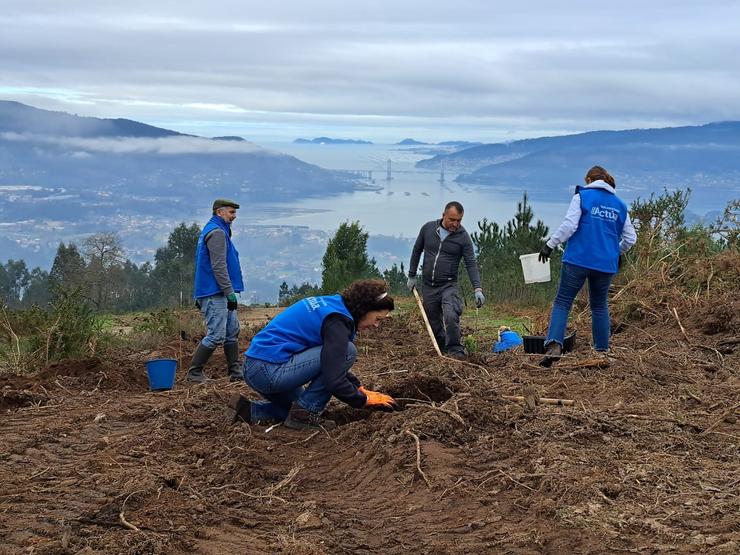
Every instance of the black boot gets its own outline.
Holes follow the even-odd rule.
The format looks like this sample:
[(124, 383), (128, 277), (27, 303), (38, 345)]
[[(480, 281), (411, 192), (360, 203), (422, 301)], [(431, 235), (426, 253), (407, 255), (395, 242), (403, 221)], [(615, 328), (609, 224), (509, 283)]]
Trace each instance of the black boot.
[(192, 358), (189, 370), (186, 376), (186, 381), (194, 383), (203, 383), (210, 380), (203, 374), (203, 368), (212, 354), (214, 350), (205, 346), (201, 342), (196, 350)]
[(332, 420), (322, 418), (320, 414), (311, 412), (301, 407), (297, 403), (293, 403), (286, 419), (284, 425), (289, 428), (301, 430), (317, 430), (321, 429), (330, 430), (336, 428), (336, 423)]
[(230, 418), (232, 423), (235, 423), (241, 420), (246, 423), (252, 423), (251, 412), (251, 404), (249, 400), (237, 393), (234, 393), (230, 398), (228, 404), (227, 416)]
[(243, 380), (243, 373), (239, 358), (239, 347), (237, 342), (230, 342), (228, 343), (224, 343), (224, 351), (227, 363), (228, 371), (228, 377), (230, 382), (237, 382)]
[(545, 350), (545, 356), (551, 358), (560, 358), (562, 355), (562, 348), (560, 344), (555, 341), (551, 341), (547, 346)]
[(552, 341), (546, 346), (545, 351), (545, 357), (540, 361), (539, 365), (546, 368), (550, 367), (561, 358), (562, 354), (562, 346), (558, 343), (556, 341)]

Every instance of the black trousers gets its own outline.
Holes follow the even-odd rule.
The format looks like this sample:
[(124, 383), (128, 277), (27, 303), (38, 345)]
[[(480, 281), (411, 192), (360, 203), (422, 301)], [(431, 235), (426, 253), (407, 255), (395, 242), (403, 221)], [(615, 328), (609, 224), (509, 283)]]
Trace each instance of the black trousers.
[(457, 283), (449, 283), (436, 287), (424, 284), (422, 292), (423, 305), (441, 352), (454, 353), (463, 353), (464, 351), (461, 340), (460, 317), (463, 311), (463, 302), (458, 289)]

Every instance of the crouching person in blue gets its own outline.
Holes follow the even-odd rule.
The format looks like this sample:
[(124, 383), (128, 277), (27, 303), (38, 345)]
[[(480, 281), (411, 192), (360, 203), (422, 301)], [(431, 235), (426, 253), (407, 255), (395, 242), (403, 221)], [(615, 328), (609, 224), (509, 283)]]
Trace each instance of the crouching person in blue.
[(394, 308), (393, 298), (388, 296), (386, 283), (381, 280), (362, 280), (351, 283), (341, 294), (311, 297), (298, 301), (277, 316), (253, 338), (244, 361), (244, 380), (266, 400), (250, 401), (236, 393), (231, 399), (230, 404), (235, 422), (240, 419), (246, 422), (282, 421), (286, 427), (297, 429), (330, 429), (336, 426), (334, 422), (320, 416), (333, 395), (354, 408), (372, 408), (391, 409), (396, 402), (390, 396), (365, 389), (350, 369), (356, 360), (357, 351), (353, 342), (357, 332), (377, 326)]
[(212, 354), (219, 345), (223, 345), (230, 381), (238, 381), (242, 380), (241, 365), (239, 359), (238, 338), (240, 329), (237, 313), (237, 294), (244, 290), (242, 274), (239, 259), (239, 255), (231, 240), (231, 224), (236, 218), (236, 211), (240, 206), (232, 200), (218, 199), (212, 205), (213, 215), (204, 227), (199, 237), (196, 249), (194, 296), (203, 316), (207, 329), (207, 335), (203, 338), (193, 356), (186, 378), (189, 382), (202, 383), (208, 380), (202, 370)]
[(574, 299), (587, 280), (589, 284), (589, 296), (592, 319), (592, 336), (594, 350), (602, 352), (608, 351), (610, 334), (610, 319), (607, 300), (607, 296), (611, 280), (618, 271), (620, 255), (630, 249), (637, 239), (626, 205), (616, 194), (616, 182), (603, 167), (595, 166), (588, 171), (585, 179), (586, 187), (577, 187), (564, 221), (556, 232), (543, 246), (538, 259), (545, 264), (554, 248), (567, 241), (563, 259), (559, 287), (552, 309), (548, 334), (545, 342), (546, 360), (550, 363), (561, 356), (564, 337), (568, 318)]

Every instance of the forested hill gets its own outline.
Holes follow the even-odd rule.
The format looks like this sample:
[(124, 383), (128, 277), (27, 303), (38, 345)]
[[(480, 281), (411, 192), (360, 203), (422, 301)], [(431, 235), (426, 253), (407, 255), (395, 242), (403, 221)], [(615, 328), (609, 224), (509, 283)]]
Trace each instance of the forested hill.
[(554, 188), (564, 189), (581, 182), (586, 171), (592, 165), (602, 165), (617, 177), (617, 182), (633, 195), (644, 194), (663, 188), (692, 188), (695, 197), (711, 196), (719, 205), (740, 195), (740, 121), (729, 121), (696, 126), (616, 131), (598, 131), (569, 135), (521, 140), (508, 143), (486, 144), (420, 161), (416, 166), (436, 170), (443, 162), (447, 171), (459, 173), (457, 181), (505, 188), (514, 187), (528, 190), (535, 197)]
[(0, 133), (36, 134), (57, 136), (76, 137), (162, 137), (185, 136), (178, 132), (153, 126), (127, 119), (114, 119), (77, 116), (63, 112), (58, 112), (39, 109), (14, 101), (0, 101)]
[(355, 179), (233, 137), (208, 138), (192, 136), (126, 119), (101, 119), (39, 109), (16, 102), (0, 101), (0, 223), (4, 225), (0, 245), (5, 257), (32, 260), (34, 264), (47, 264), (60, 240), (72, 240), (91, 233), (110, 230), (119, 233), (134, 250), (152, 248), (151, 236), (164, 236), (179, 221), (201, 220), (199, 216), (215, 197), (236, 198), (245, 206), (268, 202), (292, 202), (309, 197), (330, 197), (335, 194), (350, 192), (366, 186)]

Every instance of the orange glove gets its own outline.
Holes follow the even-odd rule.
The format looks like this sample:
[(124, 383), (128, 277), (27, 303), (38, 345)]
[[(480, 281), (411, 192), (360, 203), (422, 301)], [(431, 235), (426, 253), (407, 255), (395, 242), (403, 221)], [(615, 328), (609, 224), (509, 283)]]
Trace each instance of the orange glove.
[(365, 389), (362, 385), (358, 389), (366, 395), (367, 399), (365, 406), (367, 408), (374, 408), (389, 409), (391, 410), (395, 408), (396, 404), (395, 400), (389, 395), (374, 391)]

